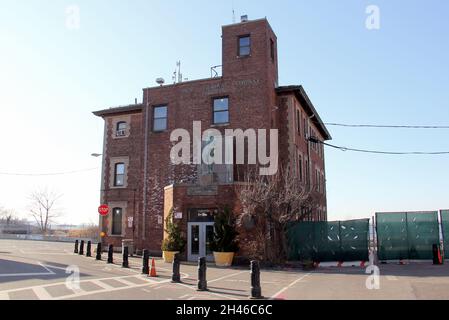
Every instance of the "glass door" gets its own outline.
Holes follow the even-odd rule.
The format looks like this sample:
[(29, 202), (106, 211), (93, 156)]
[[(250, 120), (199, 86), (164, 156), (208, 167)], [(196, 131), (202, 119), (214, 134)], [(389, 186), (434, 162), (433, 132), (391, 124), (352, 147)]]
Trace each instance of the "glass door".
[(213, 238), (214, 228), (214, 223), (208, 222), (189, 222), (188, 225), (188, 261), (198, 261), (198, 258), (202, 257), (206, 257), (207, 261), (213, 261), (213, 253), (210, 247), (211, 242)]

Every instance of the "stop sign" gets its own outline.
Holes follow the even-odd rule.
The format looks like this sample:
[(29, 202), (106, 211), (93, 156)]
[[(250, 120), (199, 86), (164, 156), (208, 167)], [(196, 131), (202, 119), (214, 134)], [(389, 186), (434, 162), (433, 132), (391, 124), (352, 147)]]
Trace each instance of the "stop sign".
[(108, 205), (102, 204), (104, 205), (99, 206), (98, 211), (100, 215), (105, 216), (109, 213), (109, 209)]

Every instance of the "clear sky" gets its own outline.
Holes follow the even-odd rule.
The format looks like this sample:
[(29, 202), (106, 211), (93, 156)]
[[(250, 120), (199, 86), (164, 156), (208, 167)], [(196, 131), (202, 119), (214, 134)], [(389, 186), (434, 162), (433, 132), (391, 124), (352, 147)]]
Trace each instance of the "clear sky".
[[(142, 100), (142, 88), (155, 85), (155, 79), (161, 76), (170, 81), (177, 59), (182, 61), (183, 75), (191, 80), (210, 76), (210, 66), (221, 64), (221, 25), (232, 23), (232, 9), (234, 5), (237, 20), (244, 13), (251, 19), (267, 17), (278, 37), (281, 85), (302, 84), (325, 122), (421, 125), (449, 125), (449, 2), (444, 0), (420, 1), (362, 0), (330, 1), (237, 1), (160, 1), (79, 0), (67, 1), (48, 1), (0, 0), (0, 108), (1, 114), (0, 173), (46, 173), (97, 168), (83, 173), (50, 177), (10, 176), (0, 175), (0, 206), (14, 208), (24, 216), (27, 211), (27, 196), (32, 190), (44, 186), (63, 194), (61, 204), (65, 212), (64, 221), (70, 223), (97, 222), (99, 199), (101, 159), (89, 156), (94, 152), (102, 153), (103, 121), (93, 116), (90, 111)], [(329, 219), (370, 217), (377, 211), (449, 209), (449, 156), (401, 156), (362, 154), (326, 149), (327, 183)], [(449, 130), (362, 129), (329, 127), (335, 145), (391, 151), (449, 151)], [(380, 10), (380, 30), (368, 30), (365, 25), (367, 5), (377, 5)], [(80, 12), (79, 28), (67, 17), (66, 8), (75, 4)]]

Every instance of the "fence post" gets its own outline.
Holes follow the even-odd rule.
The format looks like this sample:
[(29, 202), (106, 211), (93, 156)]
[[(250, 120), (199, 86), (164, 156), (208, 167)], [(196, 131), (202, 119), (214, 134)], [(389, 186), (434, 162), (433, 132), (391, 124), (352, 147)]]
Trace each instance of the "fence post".
[(172, 281), (170, 282), (175, 283), (179, 283), (181, 282), (180, 275), (180, 267), (179, 254), (176, 254), (174, 255), (173, 266)]
[(80, 251), (78, 249), (79, 243), (79, 242), (80, 241), (76, 240), (75, 241), (74, 253), (76, 254)]
[(251, 299), (260, 299), (264, 298), (262, 296), (260, 282), (260, 269), (259, 262), (255, 260), (254, 259), (251, 263)]
[(206, 258), (204, 257), (202, 257), (198, 259), (198, 287), (197, 291), (205, 291), (209, 290), (207, 288), (206, 271), (207, 267), (206, 262)]
[(96, 260), (101, 260), (102, 249), (102, 245), (103, 244), (99, 243), (97, 245)]
[(143, 252), (143, 259), (142, 274), (148, 275), (149, 273), (149, 251), (146, 249), (144, 249)]
[(122, 267), (125, 268), (129, 268), (129, 260), (128, 262), (129, 251), (128, 246), (125, 246), (123, 249), (123, 258)]
[(108, 258), (107, 263), (112, 264), (113, 262), (113, 246), (114, 245), (110, 244), (108, 250)]
[(91, 241), (88, 241), (87, 246), (86, 253), (86, 257), (90, 257), (92, 256), (91, 253)]
[(79, 252), (79, 255), (83, 255), (84, 253), (84, 240), (81, 240)]

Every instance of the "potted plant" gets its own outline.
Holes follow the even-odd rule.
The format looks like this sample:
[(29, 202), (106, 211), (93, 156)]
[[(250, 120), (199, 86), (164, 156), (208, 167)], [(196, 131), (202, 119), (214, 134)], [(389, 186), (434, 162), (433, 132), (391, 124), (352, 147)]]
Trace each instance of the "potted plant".
[(213, 252), (216, 266), (222, 267), (226, 267), (231, 266), (233, 261), (234, 255), (238, 250), (238, 244), (236, 240), (238, 233), (235, 228), (235, 221), (232, 216), (232, 213), (227, 207), (216, 215), (214, 219), (214, 235), (211, 244), (211, 248)]
[(166, 263), (172, 263), (174, 259), (174, 255), (183, 251), (186, 244), (186, 240), (182, 237), (180, 228), (178, 224), (173, 222), (174, 211), (171, 209), (169, 214), (165, 220), (165, 232), (167, 233), (167, 237), (163, 240), (161, 248), (163, 252), (163, 258)]

